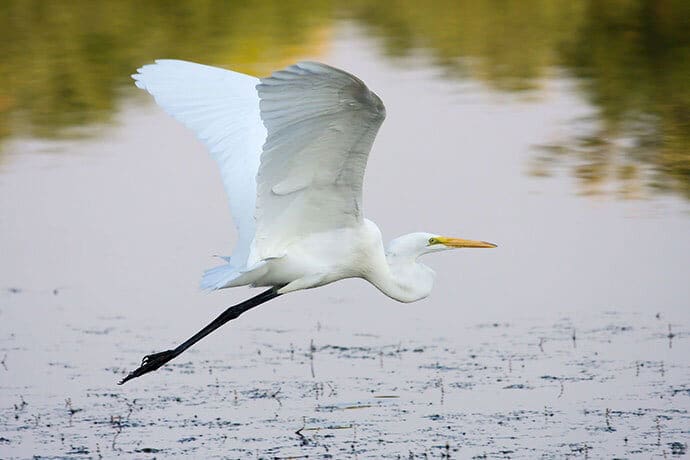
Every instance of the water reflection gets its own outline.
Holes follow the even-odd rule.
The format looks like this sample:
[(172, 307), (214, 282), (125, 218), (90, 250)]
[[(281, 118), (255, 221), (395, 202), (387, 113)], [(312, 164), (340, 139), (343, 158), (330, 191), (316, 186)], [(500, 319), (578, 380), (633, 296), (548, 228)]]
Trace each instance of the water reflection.
[(3, 13), (0, 17), (0, 114), (4, 128), (0, 136), (22, 134), (41, 137), (56, 137), (64, 135), (67, 129), (110, 120), (117, 106), (120, 88), (131, 83), (129, 76), (137, 67), (157, 57), (173, 57), (217, 64), (232, 63), (233, 67), (244, 72), (262, 73), (306, 55), (318, 53), (319, 48), (327, 43), (328, 3), (317, 1), (277, 1), (229, 2), (206, 0), (192, 2), (119, 2), (80, 0), (71, 3), (69, 8), (58, 2), (8, 0), (3, 3)]
[(560, 49), (560, 65), (576, 77), (582, 92), (597, 110), (596, 119), (590, 121), (583, 134), (561, 145), (551, 146), (543, 159), (556, 164), (574, 160), (572, 168), (585, 193), (602, 193), (605, 183), (615, 182), (618, 186), (615, 192), (624, 197), (637, 196), (647, 188), (676, 192), (690, 199), (690, 3), (683, 1), (608, 1), (590, 3), (584, 11), (573, 40)]
[(651, 190), (671, 191), (690, 199), (690, 3), (683, 0), (622, 0), (588, 1), (546, 0), (467, 1), (433, 0), (422, 5), (417, 2), (355, 0), (340, 4), (328, 1), (279, 1), (227, 2), (203, 0), (194, 3), (78, 1), (68, 8), (53, 2), (6, 0), (0, 22), (0, 139), (21, 135), (51, 138), (74, 134), (74, 128), (109, 121), (118, 105), (121, 88), (129, 84), (128, 75), (141, 64), (165, 56), (233, 66), (240, 70), (261, 74), (303, 57), (316, 57), (329, 45), (335, 22), (347, 19), (363, 26), (367, 33), (378, 38), (386, 55), (394, 59), (414, 53), (428, 54), (450, 79), (474, 79), (497, 91), (539, 96), (545, 80), (563, 74), (575, 78), (578, 89), (597, 111), (591, 119), (573, 125), (575, 134), (552, 140), (534, 155), (531, 171), (537, 175), (547, 175), (565, 169), (578, 178), (581, 191), (588, 194), (613, 192), (623, 198), (643, 196)]
[(432, 56), (435, 62), (446, 70), (449, 77), (478, 79), (499, 91), (521, 91), (538, 89), (543, 78), (547, 77), (551, 68), (559, 64), (559, 48), (563, 43), (574, 39), (583, 10), (584, 3), (564, 0), (539, 0), (477, 1), (431, 0), (422, 7), (419, 3), (390, 1), (370, 2), (357, 0), (351, 10), (352, 17), (367, 25), (370, 33), (381, 38), (386, 52), (391, 57), (404, 56), (415, 50), (422, 50)]

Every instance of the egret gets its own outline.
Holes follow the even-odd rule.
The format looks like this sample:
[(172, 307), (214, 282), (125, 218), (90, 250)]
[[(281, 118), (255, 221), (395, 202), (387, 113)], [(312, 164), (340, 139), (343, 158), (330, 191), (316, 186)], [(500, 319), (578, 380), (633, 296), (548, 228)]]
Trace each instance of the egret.
[(482, 241), (454, 238), (423, 232), (412, 233), (393, 239), (385, 248), (377, 225), (364, 217), (362, 206), (363, 179), (369, 153), (386, 113), (382, 100), (358, 78), (342, 70), (318, 62), (301, 62), (275, 72), (268, 78), (259, 78), (220, 68), (177, 60), (156, 60), (154, 64), (144, 65), (133, 76), (137, 86), (149, 92), (166, 112), (195, 132), (219, 165), (232, 216), (238, 232), (237, 242), (231, 257), (223, 257), (225, 263), (205, 271), (201, 283), (202, 289), (215, 290), (240, 286), (270, 287), (258, 295), (229, 308), (196, 334), (174, 349), (144, 356), (140, 367), (129, 373), (120, 384), (157, 369), (227, 322), (257, 306), (286, 293), (318, 287), (346, 278), (363, 278), (391, 298), (401, 302), (414, 302), (430, 295), (435, 272), (418, 261), (421, 255), (457, 248), (495, 248), (494, 244)]

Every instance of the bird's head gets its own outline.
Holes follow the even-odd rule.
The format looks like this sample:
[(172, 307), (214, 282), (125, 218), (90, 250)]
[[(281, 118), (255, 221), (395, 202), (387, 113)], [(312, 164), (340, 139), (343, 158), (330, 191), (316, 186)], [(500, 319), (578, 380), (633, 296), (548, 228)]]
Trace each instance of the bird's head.
[(417, 232), (401, 236), (391, 241), (388, 246), (386, 252), (387, 257), (416, 258), (425, 254), (452, 249), (467, 248), (493, 248), (498, 247), (494, 244), (489, 242), (449, 237), (423, 232)]

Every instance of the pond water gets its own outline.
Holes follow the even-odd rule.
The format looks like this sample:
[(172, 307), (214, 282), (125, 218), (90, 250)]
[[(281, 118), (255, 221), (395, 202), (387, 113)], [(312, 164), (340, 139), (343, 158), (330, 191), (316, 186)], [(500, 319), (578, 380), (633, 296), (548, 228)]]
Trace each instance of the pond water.
[[(197, 457), (212, 458), (462, 458), (665, 457), (686, 455), (690, 423), (690, 201), (690, 7), (679, 2), (436, 1), (423, 8), (403, 2), (253, 2), (229, 5), (211, 1), (192, 4), (83, 2), (67, 9), (46, 2), (9, 2), (0, 20), (0, 255), (0, 458)], [(127, 77), (139, 66), (161, 57), (183, 58), (263, 75), (300, 59), (320, 60), (358, 75), (384, 100), (388, 114), (370, 156), (365, 185), (365, 211), (388, 239), (412, 231), (428, 231), (496, 242), (493, 251), (456, 251), (424, 258), (438, 272), (434, 293), (422, 302), (398, 305), (362, 281), (349, 280), (279, 298), (219, 330), (165, 368), (120, 387), (115, 383), (146, 354), (175, 346), (228, 306), (254, 294), (246, 288), (206, 294), (197, 291), (200, 272), (216, 263), (210, 256), (229, 253), (236, 237), (217, 170), (193, 135), (167, 116)]]

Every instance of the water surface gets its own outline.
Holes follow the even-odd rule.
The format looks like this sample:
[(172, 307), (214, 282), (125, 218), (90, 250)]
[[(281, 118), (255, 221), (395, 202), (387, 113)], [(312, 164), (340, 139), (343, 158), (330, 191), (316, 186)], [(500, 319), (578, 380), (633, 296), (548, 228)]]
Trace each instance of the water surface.
[[(2, 457), (55, 456), (334, 457), (433, 456), (512, 458), (682, 455), (688, 439), (690, 361), (687, 357), (689, 255), (688, 148), (687, 8), (684, 2), (615, 2), (617, 12), (585, 2), (492, 2), (434, 3), (423, 10), (406, 3), (249, 3), (238, 6), (199, 1), (195, 7), (89, 2), (73, 9), (10, 1), (3, 21), (0, 164), (0, 321), (0, 450)], [(201, 271), (215, 263), (210, 255), (230, 253), (235, 236), (217, 170), (196, 140), (129, 83), (128, 74), (157, 57), (185, 58), (260, 74), (300, 59), (317, 59), (358, 74), (385, 102), (388, 114), (370, 157), (365, 186), (365, 213), (379, 224), (386, 239), (420, 230), (497, 242), (498, 250), (453, 252), (424, 258), (439, 274), (431, 297), (411, 305), (396, 304), (362, 281), (348, 280), (321, 289), (282, 297), (217, 332), (169, 367), (120, 388), (113, 384), (145, 354), (177, 344), (229, 304), (251, 295), (246, 289), (204, 295), (196, 289)]]

